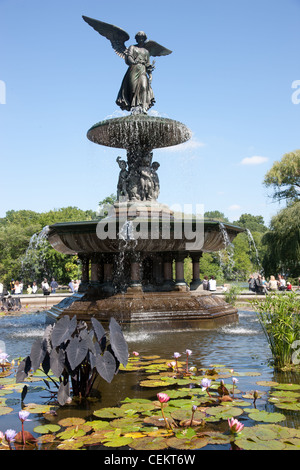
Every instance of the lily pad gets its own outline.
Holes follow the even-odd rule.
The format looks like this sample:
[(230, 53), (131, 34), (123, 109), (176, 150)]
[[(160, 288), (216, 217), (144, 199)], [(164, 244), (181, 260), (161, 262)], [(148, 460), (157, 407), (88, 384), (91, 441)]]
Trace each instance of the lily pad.
[[(192, 414), (191, 410), (178, 409), (171, 412), (171, 416), (173, 419), (181, 421), (191, 419), (192, 415)], [(205, 413), (198, 411), (196, 411), (193, 416), (193, 419), (198, 421), (204, 419), (206, 415), (205, 414)]]
[(80, 449), (82, 448), (84, 444), (83, 442), (71, 439), (66, 441), (61, 444), (58, 445), (58, 449), (63, 450), (75, 450)]
[(159, 450), (166, 449), (168, 446), (167, 442), (164, 438), (160, 437), (152, 438), (154, 437), (143, 437), (145, 438), (136, 439), (129, 443), (129, 447), (135, 450)]
[(5, 406), (0, 406), (0, 415), (5, 415), (10, 413), (14, 411), (12, 408)]
[(280, 384), (274, 387), (275, 388), (278, 390), (284, 390), (288, 391), (299, 390), (300, 388), (300, 384), (296, 384), (290, 383), (288, 384)]
[(245, 411), (242, 409), (237, 407), (225, 405), (221, 405), (219, 406), (211, 407), (206, 410), (206, 413), (211, 416), (211, 414), (214, 418), (219, 419), (227, 420), (229, 418), (240, 416)]
[(278, 382), (272, 381), (257, 381), (256, 384), (260, 386), (273, 387), (279, 385)]
[(107, 407), (109, 408), (105, 408), (97, 410), (94, 411), (93, 414), (94, 415), (101, 418), (116, 419), (114, 418), (122, 417), (126, 416), (126, 410), (116, 407)]
[(85, 423), (86, 422), (84, 419), (76, 417), (68, 417), (70, 418), (65, 418), (60, 420), (58, 423), (60, 425), (64, 427), (74, 426), (78, 426)]
[(185, 450), (194, 450), (202, 448), (208, 445), (208, 439), (204, 437), (200, 438), (195, 437), (191, 439), (179, 439), (175, 437), (167, 439), (167, 442), (168, 446), (176, 449)]
[(110, 426), (110, 422), (106, 421), (99, 420), (95, 420), (93, 421), (89, 421), (88, 423), (95, 431), (103, 429), (108, 429)]
[(252, 412), (248, 415), (250, 419), (257, 421), (267, 422), (272, 423), (274, 423), (282, 421), (286, 419), (284, 415), (280, 413), (273, 413), (264, 411), (260, 411), (256, 410), (256, 412)]
[(62, 428), (58, 425), (52, 424), (46, 424), (44, 425), (37, 426), (33, 429), (35, 433), (42, 434), (54, 433), (60, 430)]
[(45, 413), (49, 413), (52, 407), (53, 406), (47, 405), (38, 404), (32, 403), (28, 403), (24, 408), (24, 410), (29, 412), (32, 413), (42, 414)]
[(87, 432), (83, 429), (77, 426), (73, 426), (66, 428), (66, 429), (58, 434), (57, 433), (57, 437), (63, 440), (75, 439), (73, 438), (75, 438), (84, 436), (86, 433)]
[(242, 437), (235, 439), (235, 444), (240, 448), (246, 450), (281, 450), (285, 449), (285, 444), (282, 442), (278, 440), (266, 441), (262, 441), (260, 440), (254, 441), (250, 439), (249, 440)]

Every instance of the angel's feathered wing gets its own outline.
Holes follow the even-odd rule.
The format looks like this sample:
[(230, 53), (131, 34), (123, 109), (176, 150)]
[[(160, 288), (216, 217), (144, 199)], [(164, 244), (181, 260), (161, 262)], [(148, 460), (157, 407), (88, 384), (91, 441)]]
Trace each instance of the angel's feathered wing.
[(112, 46), (115, 51), (120, 57), (125, 58), (125, 53), (126, 49), (125, 42), (129, 40), (130, 37), (127, 32), (116, 26), (87, 17), (83, 15), (83, 19), (100, 34), (110, 40)]
[(150, 40), (149, 40), (145, 42), (143, 47), (146, 48), (149, 52), (150, 56), (163, 56), (168, 55), (172, 53), (172, 51), (168, 49), (154, 41)]

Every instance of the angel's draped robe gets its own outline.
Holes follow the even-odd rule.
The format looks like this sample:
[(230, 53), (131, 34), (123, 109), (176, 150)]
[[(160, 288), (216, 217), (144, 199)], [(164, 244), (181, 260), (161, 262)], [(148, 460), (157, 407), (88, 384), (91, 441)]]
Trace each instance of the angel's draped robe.
[(140, 106), (144, 111), (146, 111), (155, 104), (155, 100), (153, 92), (147, 72), (147, 68), (150, 64), (150, 56), (147, 49), (135, 46), (130, 46), (127, 54), (125, 60), (129, 67), (123, 79), (116, 102), (121, 109), (129, 111)]

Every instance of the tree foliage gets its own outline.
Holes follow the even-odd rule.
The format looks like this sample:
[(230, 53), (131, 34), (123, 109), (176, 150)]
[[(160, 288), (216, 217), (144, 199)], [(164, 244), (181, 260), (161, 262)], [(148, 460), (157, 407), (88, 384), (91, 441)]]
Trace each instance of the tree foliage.
[(53, 276), (61, 282), (68, 282), (78, 270), (77, 257), (72, 257), (56, 252), (45, 239), (42, 239), (40, 244), (30, 247), (30, 242), (35, 234), (40, 233), (45, 226), (60, 222), (64, 222), (86, 220), (90, 220), (96, 217), (96, 213), (90, 210), (84, 211), (75, 207), (67, 207), (43, 213), (38, 213), (30, 210), (8, 211), (5, 217), (0, 219), (0, 280), (8, 287), (11, 279), (23, 279), (25, 283), (34, 281), (40, 282), (44, 276), (49, 278)]
[(263, 265), (267, 275), (271, 275), (277, 273), (289, 274), (292, 277), (298, 277), (300, 270), (300, 201), (289, 205), (272, 218), (269, 231), (264, 234), (263, 241), (267, 248), (263, 261)]
[(296, 150), (296, 151), (285, 154), (281, 160), (275, 162), (270, 170), (265, 176), (264, 181), (264, 186), (272, 188), (273, 192), (272, 196), (274, 200), (279, 201), (283, 200), (290, 201), (299, 201), (300, 193), (300, 150)]

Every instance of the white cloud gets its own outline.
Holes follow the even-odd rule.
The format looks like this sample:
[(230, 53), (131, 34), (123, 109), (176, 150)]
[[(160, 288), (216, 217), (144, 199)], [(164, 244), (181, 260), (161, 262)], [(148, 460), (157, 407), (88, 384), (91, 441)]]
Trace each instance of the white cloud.
[(241, 206), (237, 204), (234, 204), (230, 206), (229, 205), (228, 210), (234, 211), (242, 209), (241, 208)]
[(162, 151), (175, 152), (181, 152), (192, 151), (202, 147), (206, 145), (195, 138), (192, 135), (191, 139), (181, 144), (180, 144), (173, 146), (163, 148), (159, 149)]
[(248, 157), (244, 158), (241, 162), (242, 165), (258, 165), (266, 162), (268, 159), (267, 157), (259, 156), (251, 156), (253, 157)]

